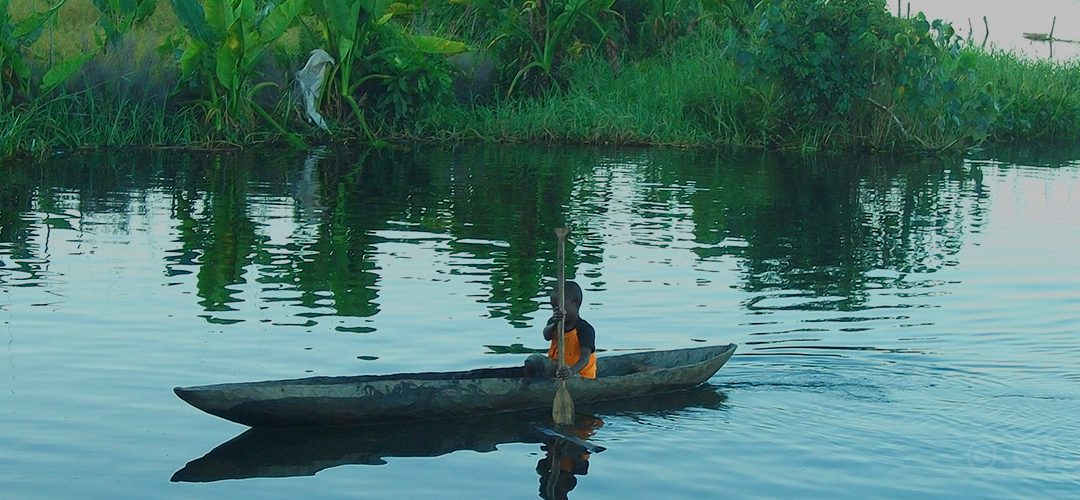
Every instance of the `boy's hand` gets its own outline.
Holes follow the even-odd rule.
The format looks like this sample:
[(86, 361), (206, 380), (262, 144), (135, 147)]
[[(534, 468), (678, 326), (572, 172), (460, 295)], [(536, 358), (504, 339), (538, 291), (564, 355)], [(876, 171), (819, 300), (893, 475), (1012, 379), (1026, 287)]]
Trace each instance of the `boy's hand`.
[(558, 367), (555, 373), (555, 379), (565, 380), (570, 378), (571, 374), (569, 367), (562, 366), (564, 367)]
[(557, 334), (559, 321), (564, 318), (564, 313), (558, 310), (554, 310), (551, 318), (549, 318), (546, 325), (543, 330), (543, 335), (546, 340), (553, 340)]

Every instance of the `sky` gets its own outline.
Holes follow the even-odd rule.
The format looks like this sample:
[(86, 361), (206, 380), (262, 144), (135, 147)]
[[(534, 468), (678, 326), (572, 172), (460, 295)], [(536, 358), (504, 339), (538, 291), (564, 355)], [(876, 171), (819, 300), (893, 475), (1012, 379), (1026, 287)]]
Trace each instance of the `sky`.
[[(922, 10), (930, 19), (938, 18), (950, 21), (958, 33), (966, 37), (969, 31), (969, 20), (973, 33), (972, 37), (979, 43), (987, 35), (982, 18), (986, 16), (989, 27), (988, 43), (1007, 50), (1014, 50), (1033, 58), (1049, 58), (1049, 44), (1041, 42), (1032, 42), (1023, 38), (1023, 32), (1049, 33), (1055, 16), (1054, 37), (1071, 40), (1080, 40), (1080, 0), (1033, 0), (1011, 1), (961, 0), (901, 0), (901, 10), (906, 12), (909, 4), (912, 13)], [(1080, 56), (1080, 44), (1054, 43), (1053, 54), (1055, 60), (1074, 59)], [(896, 0), (886, 0), (894, 13), (897, 5)]]

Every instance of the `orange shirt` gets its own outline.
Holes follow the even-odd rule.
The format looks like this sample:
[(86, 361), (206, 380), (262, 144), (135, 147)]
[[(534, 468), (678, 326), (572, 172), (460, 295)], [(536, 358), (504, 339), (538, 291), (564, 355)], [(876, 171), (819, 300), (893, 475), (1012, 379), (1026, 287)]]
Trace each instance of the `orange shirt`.
[[(592, 333), (595, 338), (591, 325), (579, 319), (578, 326), (571, 330), (566, 332), (564, 341), (565, 351), (564, 358), (567, 366), (572, 366), (580, 360), (581, 350), (581, 344), (578, 333), (579, 328), (583, 330), (587, 329)], [(596, 359), (595, 346), (593, 346), (593, 350), (586, 365), (578, 374), (583, 378), (596, 379)], [(548, 358), (557, 361), (558, 343), (558, 338), (553, 336), (548, 352)]]

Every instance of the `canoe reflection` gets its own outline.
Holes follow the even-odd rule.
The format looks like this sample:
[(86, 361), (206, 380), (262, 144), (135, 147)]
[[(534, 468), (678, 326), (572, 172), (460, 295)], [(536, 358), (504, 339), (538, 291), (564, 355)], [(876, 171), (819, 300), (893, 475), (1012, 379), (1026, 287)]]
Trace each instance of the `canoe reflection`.
[[(694, 408), (720, 408), (725, 398), (715, 387), (702, 386), (686, 391), (647, 398), (597, 404), (581, 409), (597, 416), (593, 422), (583, 411), (574, 427), (554, 430), (547, 426), (550, 415), (544, 412), (516, 413), (464, 419), (340, 428), (252, 428), (213, 449), (202, 457), (191, 461), (171, 477), (173, 482), (204, 482), (261, 477), (311, 476), (322, 470), (343, 465), (383, 465), (388, 457), (435, 457), (461, 450), (484, 452), (495, 451), (499, 444), (520, 443), (542, 444), (546, 456), (537, 467), (538, 473), (542, 468), (551, 474), (550, 462), (569, 465), (569, 477), (576, 471), (587, 472), (587, 452), (603, 449), (588, 442), (607, 416), (629, 415), (646, 416), (677, 416), (680, 412)], [(584, 449), (585, 465), (573, 464), (574, 457), (566, 455)], [(560, 473), (567, 467), (559, 467), (558, 479), (565, 485), (577, 481)], [(542, 497), (546, 483), (542, 476)]]

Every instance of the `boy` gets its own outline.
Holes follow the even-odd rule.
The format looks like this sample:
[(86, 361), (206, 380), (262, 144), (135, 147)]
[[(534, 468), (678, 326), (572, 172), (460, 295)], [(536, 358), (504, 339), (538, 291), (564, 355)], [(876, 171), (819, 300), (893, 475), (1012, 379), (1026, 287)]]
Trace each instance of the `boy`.
[(551, 342), (547, 357), (534, 354), (525, 361), (525, 376), (530, 377), (548, 377), (567, 378), (572, 375), (590, 379), (596, 379), (595, 331), (591, 325), (579, 316), (579, 311), (582, 304), (583, 293), (579, 285), (572, 281), (566, 281), (565, 286), (566, 303), (565, 310), (565, 323), (564, 358), (567, 366), (561, 369), (557, 368), (558, 326), (561, 315), (559, 304), (558, 290), (554, 290), (551, 294), (553, 313), (543, 330), (544, 339)]

